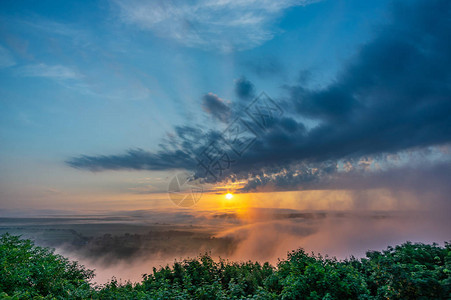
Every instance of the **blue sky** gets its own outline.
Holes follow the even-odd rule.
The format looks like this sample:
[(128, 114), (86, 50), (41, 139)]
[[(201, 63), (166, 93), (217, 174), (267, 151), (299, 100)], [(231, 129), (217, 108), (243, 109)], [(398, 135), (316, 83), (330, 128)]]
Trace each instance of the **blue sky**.
[[(2, 1), (0, 16), (0, 197), (5, 207), (59, 207), (61, 198), (76, 204), (79, 198), (102, 195), (105, 199), (114, 194), (126, 194), (138, 187), (164, 192), (165, 180), (177, 166), (157, 170), (153, 167), (141, 168), (119, 165), (110, 170), (102, 165), (103, 172), (89, 172), (93, 167), (80, 164), (76, 159), (86, 154), (95, 165), (95, 157), (123, 156), (129, 149), (141, 149), (147, 153), (157, 153), (160, 143), (179, 126), (198, 126), (206, 130), (220, 130), (226, 126), (214, 118), (205, 105), (205, 95), (212, 93), (222, 102), (231, 107), (241, 102), (235, 91), (240, 78), (252, 85), (256, 93), (265, 92), (284, 106), (287, 117), (308, 127), (337, 120), (332, 107), (316, 107), (329, 87), (355, 87), (351, 94), (368, 93), (366, 99), (383, 94), (390, 86), (383, 82), (374, 85), (378, 91), (344, 79), (352, 65), (372, 65), (360, 62), (371, 56), (363, 50), (383, 48), (383, 43), (376, 44), (393, 25), (400, 30), (402, 24), (424, 24), (419, 21), (397, 21), (393, 1), (230, 1), (224, 0), (202, 1)], [(298, 172), (300, 163), (322, 163), (333, 160), (339, 165), (354, 160), (357, 165), (364, 159), (380, 159), (392, 155), (430, 150), (426, 160), (448, 159), (449, 154), (427, 147), (443, 147), (450, 140), (438, 137), (397, 144), (390, 141), (389, 134), (374, 142), (381, 148), (371, 151), (362, 146), (369, 141), (355, 141), (355, 150), (347, 149), (319, 157), (294, 155), (288, 164)], [(256, 165), (266, 168), (257, 158), (270, 162), (257, 148), (254, 156)], [(297, 97), (313, 98), (312, 103), (291, 101)], [(301, 150), (293, 146), (293, 151), (285, 154), (289, 158)], [(425, 121), (423, 127), (425, 131), (434, 127)], [(440, 103), (442, 110), (450, 107)], [(247, 167), (243, 164), (237, 174)], [(364, 67), (356, 67), (356, 74)], [(437, 0), (437, 6), (446, 5)]]

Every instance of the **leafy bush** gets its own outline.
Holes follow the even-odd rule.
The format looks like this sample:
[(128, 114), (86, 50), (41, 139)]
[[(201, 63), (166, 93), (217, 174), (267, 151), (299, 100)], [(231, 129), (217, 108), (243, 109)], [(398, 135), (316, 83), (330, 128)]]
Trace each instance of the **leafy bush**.
[(47, 298), (66, 299), (84, 299), (90, 296), (92, 289), (89, 284), (89, 280), (94, 277), (94, 272), (83, 267), (76, 262), (72, 262), (60, 255), (54, 254), (51, 249), (35, 246), (31, 240), (21, 240), (18, 236), (14, 236), (7, 234), (0, 236), (0, 294), (2, 298), (11, 297), (11, 299)]
[(390, 247), (385, 251), (379, 252), (375, 251), (367, 253), (367, 259), (363, 259), (361, 263), (361, 269), (366, 275), (368, 283), (372, 293), (383, 299), (451, 299), (451, 281), (450, 277), (451, 269), (451, 244), (445, 242), (445, 248), (441, 248), (436, 244), (429, 245), (419, 244), (413, 244), (408, 242), (400, 246)]

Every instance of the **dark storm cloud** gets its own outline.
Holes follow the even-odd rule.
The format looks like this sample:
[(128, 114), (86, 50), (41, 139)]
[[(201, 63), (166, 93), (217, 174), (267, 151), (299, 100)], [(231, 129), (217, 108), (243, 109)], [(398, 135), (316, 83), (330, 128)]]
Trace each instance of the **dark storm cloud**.
[(281, 170), (262, 170), (258, 173), (254, 172), (253, 176), (242, 189), (243, 192), (256, 191), (268, 185), (275, 190), (297, 190), (302, 189), (306, 190), (317, 189), (323, 190), (326, 189), (362, 190), (383, 188), (391, 190), (400, 190), (413, 191), (417, 196), (422, 194), (431, 201), (435, 199), (446, 200), (448, 208), (451, 204), (448, 200), (451, 193), (451, 188), (448, 182), (451, 182), (451, 160), (434, 163), (429, 163), (421, 162), (414, 166), (391, 167), (385, 170), (379, 170), (370, 172), (366, 172), (361, 162), (354, 162), (354, 167), (361, 166), (347, 172), (337, 172), (338, 166), (333, 162), (314, 164), (300, 164), (291, 166), (287, 169)]
[(229, 106), (224, 102), (224, 100), (220, 98), (216, 95), (212, 93), (207, 93), (202, 99), (202, 108), (216, 119), (220, 121), (225, 123), (229, 121), (231, 114), (231, 110)]
[(239, 98), (244, 100), (252, 98), (256, 97), (255, 96), (255, 88), (252, 82), (251, 82), (244, 77), (241, 77), (235, 81), (235, 93)]
[(160, 145), (160, 151), (155, 152), (151, 152), (140, 149), (132, 149), (127, 151), (123, 154), (115, 155), (108, 155), (90, 156), (84, 155), (72, 158), (66, 161), (69, 166), (80, 169), (86, 169), (92, 171), (115, 170), (125, 169), (146, 170), (193, 169), (196, 167), (195, 155), (210, 141), (218, 138), (219, 132), (214, 131), (204, 132), (199, 127), (189, 126), (176, 126), (174, 132), (167, 135)]
[(152, 152), (141, 149), (131, 149), (122, 154), (116, 155), (95, 155), (91, 156), (85, 155), (74, 157), (66, 161), (69, 166), (79, 169), (84, 169), (92, 171), (117, 170), (153, 170), (157, 171), (161, 170), (180, 169), (194, 170), (197, 165), (196, 157), (209, 143), (220, 138), (220, 132), (215, 130), (205, 131), (201, 129), (201, 126), (176, 126), (173, 132), (169, 134), (163, 139), (161, 144), (159, 144), (160, 150), (156, 152)]
[(153, 153), (139, 149), (132, 149), (121, 155), (112, 155), (90, 156), (85, 155), (73, 158), (65, 162), (72, 167), (82, 169), (87, 169), (93, 171), (95, 171), (129, 169), (140, 170), (163, 170), (179, 168), (183, 168), (190, 169), (194, 167), (194, 163), (191, 157), (184, 152), (180, 151), (172, 151)]
[[(334, 83), (322, 90), (308, 90), (301, 86), (288, 87), (294, 104), (300, 114), (324, 121), (324, 126), (363, 126), (365, 133), (377, 133), (377, 137), (384, 134), (384, 143), (392, 144), (401, 147), (408, 147), (414, 144), (442, 143), (448, 132), (442, 132), (449, 129), (449, 114), (451, 106), (450, 88), (451, 42), (448, 37), (451, 29), (450, 10), (451, 3), (447, 1), (424, 1), (414, 7), (399, 3), (394, 6), (393, 24), (381, 30), (380, 35), (371, 42), (363, 46), (350, 64), (344, 68)], [(414, 134), (413, 138), (419, 139), (411, 142), (404, 140), (401, 146), (398, 138), (405, 139), (409, 134)], [(425, 137), (425, 132), (419, 129), (430, 130), (431, 137)], [(435, 135), (431, 127), (443, 128)], [(358, 132), (350, 130), (345, 133), (358, 136)]]
[(319, 90), (307, 90), (301, 85), (288, 87), (292, 102), (299, 114), (321, 120), (321, 125), (308, 133), (311, 140), (308, 145), (323, 144), (321, 153), (339, 145), (342, 150), (335, 153), (339, 156), (349, 154), (369, 154), (381, 152), (391, 152), (413, 147), (421, 147), (450, 141), (451, 133), (451, 71), (451, 41), (448, 37), (451, 30), (451, 3), (447, 1), (424, 1), (415, 6), (400, 4), (394, 5), (393, 24), (381, 30), (380, 35), (371, 42), (363, 46), (352, 62), (340, 73), (335, 82), (326, 88)]
[[(401, 151), (410, 148), (418, 148), (451, 142), (451, 39), (447, 38), (451, 30), (451, 1), (423, 1), (416, 5), (398, 4), (394, 6), (393, 23), (382, 29), (375, 39), (362, 47), (350, 64), (346, 66), (331, 85), (319, 90), (309, 90), (300, 85), (286, 87), (289, 94), (288, 102), (297, 110), (297, 114), (316, 119), (320, 124), (307, 132), (303, 130), (294, 130), (290, 132), (281, 129), (277, 122), (246, 156), (240, 164), (242, 168), (257, 166), (263, 162), (267, 165), (284, 163), (298, 160), (323, 161)], [(292, 122), (303, 128), (302, 124), (293, 119)]]
[[(435, 1), (397, 2), (393, 5), (392, 22), (379, 30), (376, 38), (361, 47), (349, 64), (345, 65), (332, 84), (322, 89), (308, 89), (301, 79), (298, 85), (284, 86), (287, 93), (285, 108), (289, 117), (276, 119), (231, 169), (231, 173), (239, 178), (266, 173), (276, 173), (301, 163), (305, 165), (304, 182), (314, 182), (319, 175), (334, 173), (328, 166), (340, 159), (348, 159), (392, 153), (409, 149), (417, 149), (451, 142), (451, 40), (449, 36), (451, 29), (451, 1)], [(183, 139), (177, 134), (169, 145), (177, 140), (178, 146), (175, 151), (164, 143), (161, 151), (156, 153), (133, 150), (122, 156), (83, 156), (71, 159), (68, 164), (75, 167), (98, 170), (124, 168), (157, 170), (175, 168), (190, 168), (189, 155), (200, 143)], [(203, 104), (205, 109), (220, 120), (226, 120), (226, 115), (231, 112), (217, 96), (208, 93)], [(318, 125), (308, 130), (299, 120), (301, 116), (315, 119)], [(243, 87), (253, 85), (243, 79)], [(197, 130), (188, 125), (185, 130)], [(293, 182), (286, 185), (293, 186)]]

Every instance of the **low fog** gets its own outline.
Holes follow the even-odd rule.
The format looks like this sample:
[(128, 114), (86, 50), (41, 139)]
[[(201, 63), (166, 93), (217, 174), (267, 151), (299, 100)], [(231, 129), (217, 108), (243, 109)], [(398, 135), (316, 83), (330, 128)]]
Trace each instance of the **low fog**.
[(277, 264), (278, 259), (284, 259), (289, 251), (302, 247), (307, 251), (336, 257), (342, 259), (350, 256), (363, 257), (367, 250), (381, 250), (389, 246), (409, 241), (416, 242), (443, 242), (449, 240), (449, 231), (451, 223), (445, 214), (438, 211), (400, 210), (371, 210), (358, 208), (342, 210), (304, 210), (277, 208), (248, 207), (215, 211), (176, 210), (170, 211), (143, 210), (139, 211), (93, 212), (64, 212), (46, 212), (40, 216), (14, 217), (0, 219), (0, 231), (20, 234), (24, 237), (33, 239), (39, 245), (54, 247), (56, 252), (78, 261), (89, 268), (95, 269), (96, 275), (94, 282), (101, 284), (107, 282), (114, 276), (119, 280), (137, 282), (143, 274), (152, 272), (153, 267), (164, 266), (178, 260), (195, 257), (200, 254), (209, 253), (216, 259), (223, 258), (235, 261), (251, 260), (268, 261), (273, 265)]

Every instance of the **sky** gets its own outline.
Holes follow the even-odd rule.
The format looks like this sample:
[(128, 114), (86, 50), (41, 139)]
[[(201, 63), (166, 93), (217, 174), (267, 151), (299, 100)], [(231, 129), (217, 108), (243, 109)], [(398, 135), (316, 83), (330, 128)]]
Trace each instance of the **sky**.
[[(186, 210), (206, 209), (219, 210), (233, 207), (338, 210), (414, 210), (444, 213), (450, 210), (451, 68), (451, 3), (447, 1), (356, 1), (308, 0), (256, 1), (252, 0), (172, 1), (5, 1), (0, 4), (0, 203), (2, 210), (56, 210), (179, 209), (168, 197), (168, 184), (177, 172), (187, 171), (203, 192), (198, 204)], [(210, 172), (204, 154), (212, 146), (220, 155), (221, 171)], [(225, 199), (225, 193), (235, 194), (232, 199)]]

